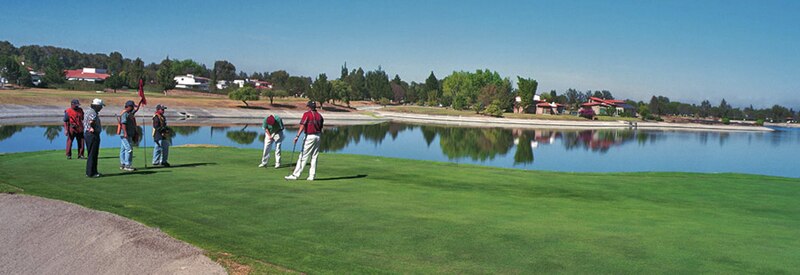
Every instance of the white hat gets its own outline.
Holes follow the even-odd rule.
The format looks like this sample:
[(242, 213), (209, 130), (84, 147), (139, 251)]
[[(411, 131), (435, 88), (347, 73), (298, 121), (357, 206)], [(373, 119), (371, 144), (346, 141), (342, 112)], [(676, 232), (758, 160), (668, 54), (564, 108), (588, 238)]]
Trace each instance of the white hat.
[(96, 98), (94, 100), (93, 98), (92, 105), (105, 106), (105, 104), (104, 104), (102, 99)]

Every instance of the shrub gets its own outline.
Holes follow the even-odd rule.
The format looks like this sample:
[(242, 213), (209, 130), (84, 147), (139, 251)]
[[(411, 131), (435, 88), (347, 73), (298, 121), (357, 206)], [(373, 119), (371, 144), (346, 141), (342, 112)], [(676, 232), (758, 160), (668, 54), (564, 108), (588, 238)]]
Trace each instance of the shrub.
[(593, 119), (595, 116), (596, 115), (593, 109), (586, 108), (582, 108), (578, 113), (580, 117), (583, 117), (589, 119)]
[(495, 100), (485, 109), (484, 113), (491, 116), (498, 117), (502, 117), (503, 115), (503, 111), (501, 107), (500, 107), (502, 103), (498, 100)]
[(726, 117), (722, 118), (722, 123), (726, 125), (729, 125), (730, 123), (730, 119)]
[(379, 104), (383, 106), (387, 106), (390, 102), (389, 99), (385, 98), (380, 98), (378, 102), (379, 102)]
[(759, 126), (763, 126), (765, 121), (763, 120), (765, 119), (758, 119), (755, 123), (755, 125)]

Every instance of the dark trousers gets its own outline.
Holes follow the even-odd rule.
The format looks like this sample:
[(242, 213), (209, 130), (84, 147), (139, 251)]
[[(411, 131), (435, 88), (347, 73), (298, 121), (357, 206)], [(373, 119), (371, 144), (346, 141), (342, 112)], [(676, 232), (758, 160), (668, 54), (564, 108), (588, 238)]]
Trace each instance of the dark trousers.
[(83, 155), (84, 157), (84, 134), (82, 133), (71, 133), (67, 135), (66, 152), (66, 156), (71, 157), (72, 155), (72, 146), (73, 140), (77, 139), (78, 151), (78, 156), (82, 157)]
[(86, 176), (92, 176), (98, 174), (97, 168), (98, 156), (100, 145), (100, 136), (101, 135), (87, 132), (85, 134), (86, 147), (88, 151), (86, 167)]

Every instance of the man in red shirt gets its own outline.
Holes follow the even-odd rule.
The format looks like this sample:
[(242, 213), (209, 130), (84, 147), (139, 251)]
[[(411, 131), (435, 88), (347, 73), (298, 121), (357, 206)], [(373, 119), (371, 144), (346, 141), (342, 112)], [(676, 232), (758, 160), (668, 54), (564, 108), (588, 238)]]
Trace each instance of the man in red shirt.
[(84, 113), (82, 108), (80, 108), (80, 104), (78, 99), (73, 99), (71, 102), (71, 107), (64, 111), (64, 118), (63, 118), (65, 134), (67, 138), (66, 145), (66, 155), (67, 159), (72, 159), (72, 146), (73, 140), (77, 139), (78, 149), (78, 159), (84, 159), (84, 132), (83, 125)]
[(303, 150), (300, 155), (294, 171), (291, 175), (284, 177), (288, 180), (295, 180), (299, 177), (303, 170), (309, 157), (311, 157), (311, 166), (309, 172), (309, 176), (306, 180), (313, 181), (315, 177), (317, 160), (319, 154), (320, 136), (322, 132), (324, 121), (323, 117), (317, 112), (315, 102), (311, 101), (307, 102), (308, 111), (303, 114), (300, 123), (300, 127), (296, 136), (295, 137), (293, 142), (296, 143), (301, 133), (305, 133), (306, 135), (303, 146)]

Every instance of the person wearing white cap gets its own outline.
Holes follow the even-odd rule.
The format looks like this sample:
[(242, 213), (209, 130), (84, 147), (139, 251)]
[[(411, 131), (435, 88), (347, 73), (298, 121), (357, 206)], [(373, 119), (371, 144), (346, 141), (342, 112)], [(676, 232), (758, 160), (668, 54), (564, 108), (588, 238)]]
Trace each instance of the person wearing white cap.
[(87, 153), (86, 173), (86, 177), (97, 178), (102, 175), (97, 171), (97, 165), (100, 141), (100, 134), (102, 131), (102, 127), (99, 115), (98, 114), (106, 104), (100, 99), (95, 97), (90, 107), (85, 113), (83, 123), (84, 135)]

